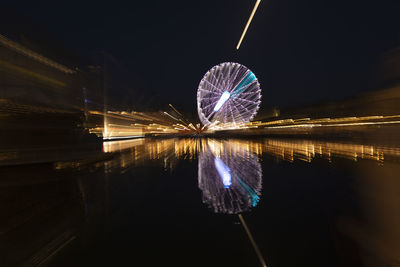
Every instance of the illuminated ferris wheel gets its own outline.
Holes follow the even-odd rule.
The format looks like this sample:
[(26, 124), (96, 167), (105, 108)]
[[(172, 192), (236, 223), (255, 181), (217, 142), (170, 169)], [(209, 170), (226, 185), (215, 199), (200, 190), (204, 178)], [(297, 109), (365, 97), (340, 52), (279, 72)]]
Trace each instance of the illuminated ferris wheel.
[(198, 114), (201, 122), (209, 128), (218, 127), (218, 125), (229, 127), (233, 127), (248, 122), (253, 119), (257, 112), (261, 101), (261, 92), (260, 85), (253, 72), (241, 64), (229, 62), (225, 62), (215, 66), (205, 74), (198, 87), (197, 96)]

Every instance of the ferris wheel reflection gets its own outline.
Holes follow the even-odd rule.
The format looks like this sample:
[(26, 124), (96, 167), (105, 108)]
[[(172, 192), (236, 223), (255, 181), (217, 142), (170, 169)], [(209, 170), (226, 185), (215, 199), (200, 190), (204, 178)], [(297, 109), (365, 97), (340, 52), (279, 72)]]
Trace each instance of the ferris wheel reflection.
[(262, 186), (262, 169), (257, 157), (246, 145), (242, 145), (237, 143), (233, 144), (227, 141), (218, 141), (211, 139), (202, 141), (198, 164), (198, 183), (202, 193), (202, 201), (206, 204), (216, 213), (238, 214), (249, 210), (257, 205), (260, 199)]

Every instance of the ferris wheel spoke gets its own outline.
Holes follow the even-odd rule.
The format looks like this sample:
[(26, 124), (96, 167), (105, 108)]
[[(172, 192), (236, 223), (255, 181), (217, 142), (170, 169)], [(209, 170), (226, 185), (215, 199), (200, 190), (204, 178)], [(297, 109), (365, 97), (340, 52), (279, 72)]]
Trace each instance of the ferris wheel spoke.
[[(239, 85), (243, 82), (246, 77), (246, 75), (244, 75), (244, 76), (240, 78), (240, 79), (232, 88), (232, 94), (234, 92)], [(246, 72), (247, 74), (247, 71)]]
[(235, 76), (236, 72), (241, 68), (236, 68), (235, 70), (236, 65), (229, 63), (229, 71), (225, 77), (226, 78), (225, 81), (224, 85), (227, 91), (229, 92), (231, 88), (233, 82), (235, 78), (233, 79), (232, 80), (232, 76)]
[(220, 108), (219, 113), (219, 119), (222, 123), (226, 123), (228, 114), (227, 110), (227, 106), (225, 106), (228, 104), (225, 104), (225, 105), (222, 109), (222, 111)]
[(255, 92), (249, 91), (251, 92), (244, 92), (246, 91), (243, 92), (239, 95), (243, 97), (244, 96), (249, 96), (256, 95), (260, 92)]
[(234, 105), (234, 106), (237, 111), (239, 115), (240, 113), (241, 123), (245, 123), (246, 121), (247, 114), (239, 109), (237, 105)]
[(211, 83), (207, 80), (204, 80), (206, 83), (213, 87), (217, 90), (222, 93), (223, 91)]
[(212, 90), (202, 89), (204, 88), (198, 90), (204, 92), (201, 96), (203, 100), (204, 99), (212, 97), (221, 97), (221, 95), (223, 95), (218, 92)]
[(243, 108), (243, 112), (250, 114), (253, 112), (254, 112), (254, 110), (256, 106), (257, 105), (246, 105), (242, 103), (237, 102), (237, 105), (241, 107), (242, 110)]
[[(237, 111), (237, 115), (241, 117), (240, 118), (242, 122), (242, 124), (245, 120), (244, 118), (243, 120), (243, 115), (241, 111), (240, 113), (240, 110), (235, 106), (237, 105), (230, 105), (233, 106)], [(234, 118), (232, 118), (233, 120), (234, 122)]]
[(212, 102), (208, 104), (201, 109), (203, 109), (207, 108), (213, 105), (214, 107), (216, 103), (214, 102)]
[(232, 119), (226, 121), (231, 121), (234, 123), (235, 123), (235, 119), (234, 114), (232, 109), (232, 105), (228, 105), (226, 109), (227, 113), (228, 112), (228, 108), (230, 109), (230, 113), (226, 115), (228, 116), (226, 117), (230, 116), (231, 118)]
[[(237, 95), (241, 94), (245, 92), (246, 92), (247, 94), (249, 89), (251, 93), (251, 88), (252, 90), (255, 83), (256, 85), (257, 81), (258, 80), (255, 80), (246, 85), (241, 86), (241, 87), (236, 89), (235, 91), (238, 91)], [(257, 93), (255, 92), (254, 92), (252, 93)]]
[(251, 113), (251, 111), (245, 106), (241, 103), (235, 99), (232, 101), (236, 103), (239, 105), (244, 109), (246, 113)]
[(238, 97), (234, 97), (234, 99), (238, 99), (247, 103), (254, 104), (257, 102), (253, 101), (239, 97), (237, 96)]
[(218, 81), (221, 88), (222, 86), (222, 90), (225, 91), (226, 91), (224, 85), (224, 81), (226, 80), (225, 77), (224, 72), (221, 70), (220, 70), (218, 78)]
[[(204, 96), (203, 99), (206, 99), (210, 101), (211, 99), (211, 101), (221, 98), (221, 96), (211, 96), (213, 97), (209, 96)], [(215, 102), (217, 102), (216, 100)]]
[(229, 76), (228, 76), (229, 74), (225, 75), (223, 75), (221, 86), (223, 89), (224, 87), (224, 91), (229, 91), (227, 87), (227, 84), (229, 80)]
[(232, 94), (235, 94), (233, 93), (238, 92), (234, 95), (239, 95), (253, 84), (258, 81), (256, 80), (254, 80), (248, 84), (245, 84), (239, 88), (235, 89)]
[(211, 94), (215, 92), (214, 91), (203, 88), (200, 88), (199, 91), (203, 91), (208, 92)]
[(230, 92), (233, 87), (233, 85), (239, 73), (241, 68), (239, 66), (236, 71), (235, 75), (233, 79), (231, 79), (230, 85), (228, 89), (229, 89)]
[[(215, 85), (220, 85), (221, 81), (220, 83), (221, 79), (220, 78), (221, 74), (221, 70), (218, 74), (218, 77), (212, 72), (209, 73), (214, 77), (214, 81), (215, 80), (217, 84)], [(222, 91), (224, 90), (220, 89), (218, 89)]]

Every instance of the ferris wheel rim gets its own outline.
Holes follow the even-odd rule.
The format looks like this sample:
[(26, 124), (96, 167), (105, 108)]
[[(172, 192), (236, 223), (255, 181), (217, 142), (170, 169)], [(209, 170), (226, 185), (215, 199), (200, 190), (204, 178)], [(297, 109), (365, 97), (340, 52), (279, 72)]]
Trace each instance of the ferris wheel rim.
[[(197, 105), (199, 120), (206, 126), (215, 123), (216, 120), (213, 121), (208, 118), (211, 112), (209, 106), (215, 103), (211, 101), (207, 106), (202, 105), (207, 91), (210, 96), (207, 96), (206, 99), (217, 98), (227, 91), (223, 88), (219, 88), (210, 81), (210, 74), (214, 76), (211, 80), (218, 83), (219, 81), (215, 74), (217, 73), (225, 79), (224, 87), (226, 84), (226, 79), (231, 80), (231, 84), (228, 89), (232, 93), (240, 83), (244, 79), (250, 74), (252, 75), (252, 79), (250, 83), (244, 85), (242, 89), (228, 102), (231, 104), (226, 104), (223, 110), (224, 114), (231, 117), (231, 121), (228, 122), (233, 124), (246, 123), (254, 119), (260, 107), (261, 99), (261, 89), (259, 81), (253, 72), (248, 68), (240, 63), (232, 62), (223, 62), (214, 66), (205, 73), (200, 81), (197, 92)], [(233, 87), (236, 77), (232, 79), (232, 73), (229, 73), (233, 68), (237, 76), (239, 72), (244, 70), (245, 75), (242, 73), (241, 81), (234, 86)], [(241, 116), (244, 114), (237, 107), (232, 104), (232, 102), (239, 102), (239, 98), (242, 103), (242, 108), (245, 109), (245, 117)], [(240, 97), (236, 97), (250, 88), (252, 91), (248, 92)], [(254, 101), (246, 99), (246, 95), (250, 95), (254, 99)], [(226, 67), (231, 67), (226, 75)], [(252, 103), (243, 105), (246, 101)], [(225, 109), (231, 108), (230, 113)], [(208, 111), (204, 109), (208, 106)], [(233, 108), (235, 108), (236, 112), (233, 112)], [(240, 122), (237, 117), (241, 117)], [(209, 87), (205, 86), (207, 82)], [(226, 117), (224, 123), (227, 123)], [(235, 120), (234, 114), (236, 118)]]

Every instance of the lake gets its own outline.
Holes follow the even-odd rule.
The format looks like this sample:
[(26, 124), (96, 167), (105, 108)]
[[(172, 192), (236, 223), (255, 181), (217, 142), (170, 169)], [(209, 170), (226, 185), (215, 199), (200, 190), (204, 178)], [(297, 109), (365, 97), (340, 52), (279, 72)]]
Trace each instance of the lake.
[(1, 167), (2, 176), (0, 187), (2, 200), (0, 205), (1, 213), (6, 215), (1, 221), (1, 266), (208, 266), (394, 266), (400, 265), (400, 164), (400, 147), (340, 140), (329, 140), (261, 138), (253, 139), (174, 138), (168, 139), (143, 138), (103, 143), (103, 152), (86, 159), (17, 166)]

